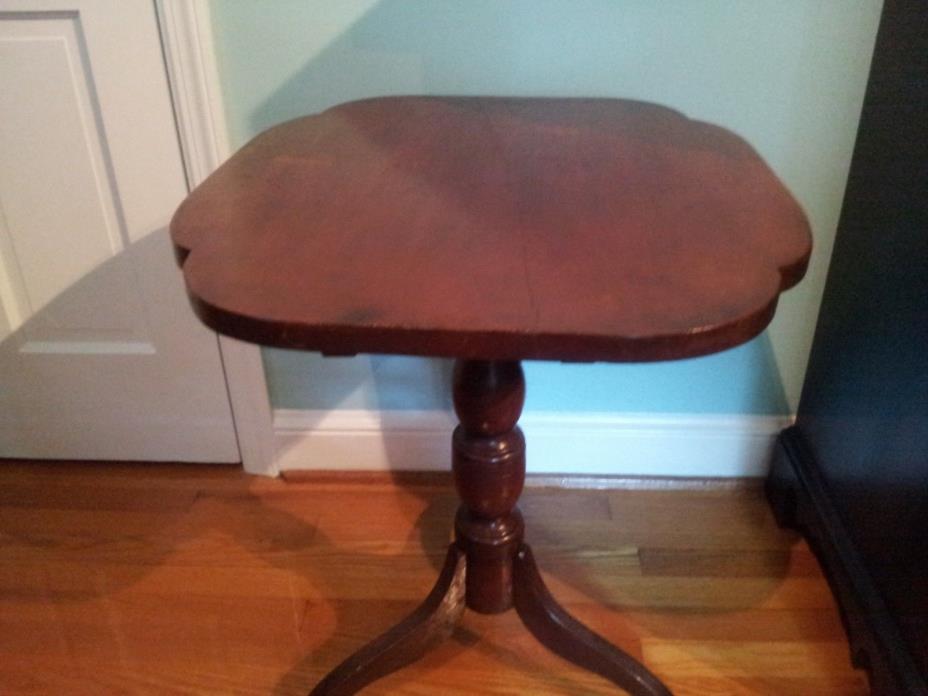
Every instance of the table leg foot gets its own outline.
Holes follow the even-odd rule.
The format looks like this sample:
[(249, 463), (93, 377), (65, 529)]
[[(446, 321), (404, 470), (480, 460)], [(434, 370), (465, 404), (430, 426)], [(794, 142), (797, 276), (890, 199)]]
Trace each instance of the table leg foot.
[(451, 634), (465, 607), (465, 555), (452, 543), (437, 582), (424, 602), (404, 620), (359, 650), (336, 667), (310, 692), (310, 696), (348, 696), (356, 693), (370, 683), (419, 659), (430, 649)]
[(546, 587), (540, 575), (530, 548), (524, 543), (519, 550), (514, 563), (513, 599), (516, 610), (529, 631), (546, 647), (563, 658), (610, 680), (634, 696), (672, 696), (670, 690), (642, 664), (583, 625), (558, 604)]

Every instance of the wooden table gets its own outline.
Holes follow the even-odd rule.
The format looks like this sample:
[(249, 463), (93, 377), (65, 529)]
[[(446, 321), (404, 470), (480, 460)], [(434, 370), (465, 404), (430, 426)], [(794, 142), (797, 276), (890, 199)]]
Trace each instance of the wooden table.
[(525, 440), (517, 425), (526, 392), (520, 360), (649, 361), (691, 357), (730, 348), (755, 336), (772, 320), (779, 294), (802, 278), (812, 249), (808, 223), (793, 198), (753, 149), (734, 134), (657, 105), (615, 99), (559, 99), (390, 97), (353, 102), (272, 128), (246, 145), (183, 201), (170, 226), (193, 306), (205, 324), (224, 334), (265, 345), (319, 351), (324, 354), (389, 353), (456, 357), (452, 396), (460, 424), (452, 434), (452, 469), (462, 504), (455, 521), (456, 537), (434, 590), (411, 616), (338, 666), (312, 692), (315, 696), (348, 694), (419, 657), (438, 638), (448, 634), (465, 606), (485, 614), (515, 608), (530, 631), (554, 652), (608, 678), (634, 695), (670, 693), (645, 667), (574, 620), (547, 592), (523, 535), (523, 520), (516, 506), (525, 476)]

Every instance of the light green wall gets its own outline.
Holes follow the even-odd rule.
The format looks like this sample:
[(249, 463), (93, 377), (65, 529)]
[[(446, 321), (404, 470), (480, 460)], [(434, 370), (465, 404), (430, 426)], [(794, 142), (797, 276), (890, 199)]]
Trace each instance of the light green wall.
[[(213, 0), (211, 10), (232, 145), (239, 146), (269, 125), (355, 98), (395, 93), (578, 96), (619, 96), (660, 102), (738, 132), (758, 149), (797, 197), (812, 221), (816, 246), (807, 280), (782, 298), (775, 322), (763, 337), (720, 355), (674, 363), (639, 365), (528, 365), (529, 408), (548, 410), (653, 411), (695, 413), (780, 413), (796, 408), (842, 198), (879, 15), (881, 0), (330, 0)], [(429, 408), (445, 405), (447, 363), (408, 358), (364, 357), (337, 361), (267, 349), (265, 357), (274, 406), (315, 408), (354, 407)]]

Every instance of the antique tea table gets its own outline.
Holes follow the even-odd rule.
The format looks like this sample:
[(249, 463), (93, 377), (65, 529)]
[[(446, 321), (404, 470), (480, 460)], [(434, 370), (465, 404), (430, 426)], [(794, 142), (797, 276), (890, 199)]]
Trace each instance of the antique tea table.
[(311, 694), (352, 694), (374, 680), (420, 657), (435, 640), (449, 633), (465, 606), (486, 614), (515, 608), (530, 632), (554, 652), (609, 679), (632, 694), (670, 694), (668, 689), (642, 665), (577, 622), (548, 594), (523, 535), (523, 520), (516, 506), (525, 476), (525, 439), (516, 424), (525, 398), (521, 360), (596, 361), (657, 361), (703, 355), (735, 346), (757, 335), (772, 319), (779, 293), (801, 280), (812, 248), (806, 217), (781, 183), (750, 146), (732, 133), (657, 105), (614, 99), (563, 99), (390, 97), (353, 102), (272, 128), (251, 141), (198, 187), (178, 209), (170, 227), (193, 307), (203, 321), (218, 332), (260, 344), (339, 355), (385, 353), (454, 357), (453, 402), (460, 424), (452, 435), (452, 469), (462, 504), (455, 520), (455, 538), (435, 588), (414, 614), (335, 668)]

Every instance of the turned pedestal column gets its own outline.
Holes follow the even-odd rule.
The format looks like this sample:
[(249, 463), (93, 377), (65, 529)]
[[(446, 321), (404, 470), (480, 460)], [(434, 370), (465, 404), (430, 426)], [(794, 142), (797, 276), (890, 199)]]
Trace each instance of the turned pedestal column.
[(524, 522), (516, 506), (525, 482), (525, 439), (517, 424), (525, 398), (524, 376), (519, 361), (459, 360), (454, 367), (453, 403), (460, 422), (452, 436), (452, 466), (456, 488), (462, 501), (455, 520), (455, 541), (450, 546), (442, 572), (430, 595), (409, 617), (344, 661), (320, 682), (309, 696), (349, 696), (373, 681), (418, 659), (432, 646), (450, 633), (466, 607), (481, 613), (496, 614), (514, 607), (527, 628), (541, 643), (560, 656), (601, 675), (635, 696), (670, 696), (666, 687), (640, 663), (578, 622), (557, 603), (545, 587), (529, 547), (523, 542)]
[(455, 520), (456, 543), (466, 556), (466, 606), (480, 613), (500, 613), (513, 606), (513, 565), (523, 538), (524, 524), (516, 503), (522, 491), (525, 477), (525, 439), (517, 423), (524, 403), (525, 387), (523, 372), (518, 362), (486, 361), (456, 361), (453, 383), (453, 402), (460, 423), (453, 433), (452, 466), (455, 484), (462, 503)]

